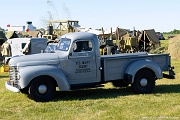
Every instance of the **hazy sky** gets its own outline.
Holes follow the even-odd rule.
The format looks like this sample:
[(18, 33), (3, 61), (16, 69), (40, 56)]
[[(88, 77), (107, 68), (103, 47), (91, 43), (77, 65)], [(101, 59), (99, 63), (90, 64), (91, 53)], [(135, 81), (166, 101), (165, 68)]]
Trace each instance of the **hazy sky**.
[(6, 29), (7, 24), (10, 24), (12, 26), (25, 26), (27, 21), (32, 21), (34, 26), (38, 28), (46, 27), (45, 20), (49, 20), (49, 14), (51, 14), (53, 19), (63, 19), (78, 20), (81, 26), (85, 27), (98, 28), (105, 27), (103, 28), (117, 27), (134, 30), (133, 29), (134, 26), (137, 30), (150, 29), (155, 29), (156, 31), (165, 32), (171, 31), (174, 29), (180, 30), (180, 0), (2, 0), (0, 3), (1, 8), (0, 13), (1, 17), (0, 18), (0, 27)]

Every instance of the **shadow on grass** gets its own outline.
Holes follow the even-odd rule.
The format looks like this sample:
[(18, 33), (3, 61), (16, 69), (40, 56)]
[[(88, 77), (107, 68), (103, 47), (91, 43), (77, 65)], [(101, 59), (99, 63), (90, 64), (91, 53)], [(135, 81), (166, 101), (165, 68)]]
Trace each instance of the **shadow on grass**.
[(0, 79), (3, 78), (9, 78), (9, 76), (0, 75)]
[(170, 85), (156, 85), (154, 90), (153, 93), (161, 93), (159, 94), (163, 93), (161, 94), (166, 93), (180, 93), (180, 84), (172, 84)]
[[(62, 92), (64, 91), (57, 91), (55, 99), (52, 101), (67, 100), (80, 100), (95, 99), (112, 98), (114, 98), (124, 96), (135, 95), (135, 94), (132, 90), (130, 86), (126, 88), (118, 88), (102, 89), (104, 88), (88, 89), (78, 90), (68, 91)], [(156, 85), (152, 94), (157, 94), (174, 93), (180, 93), (180, 84), (176, 84), (174, 85)]]
[(79, 100), (96, 99), (111, 98), (115, 98), (119, 96), (124, 96), (131, 95), (133, 94), (131, 88), (129, 87), (127, 88), (121, 88), (119, 89), (115, 88), (105, 89), (103, 88), (89, 89), (76, 90), (70, 91), (58, 91), (56, 92), (56, 96), (54, 100), (54, 101), (65, 100)]

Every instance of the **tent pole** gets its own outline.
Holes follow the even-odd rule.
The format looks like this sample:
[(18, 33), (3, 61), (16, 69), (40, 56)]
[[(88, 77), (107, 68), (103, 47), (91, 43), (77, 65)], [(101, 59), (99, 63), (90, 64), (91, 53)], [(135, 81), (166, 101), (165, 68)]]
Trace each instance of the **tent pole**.
[(103, 36), (102, 37), (103, 41), (105, 41), (104, 38), (104, 32), (103, 27), (101, 28)]
[(145, 51), (145, 47), (146, 49), (145, 44), (145, 29), (144, 32), (144, 53)]
[(112, 38), (113, 35), (112, 30), (112, 26), (111, 28), (111, 34), (110, 38), (111, 36), (110, 40), (114, 40)]

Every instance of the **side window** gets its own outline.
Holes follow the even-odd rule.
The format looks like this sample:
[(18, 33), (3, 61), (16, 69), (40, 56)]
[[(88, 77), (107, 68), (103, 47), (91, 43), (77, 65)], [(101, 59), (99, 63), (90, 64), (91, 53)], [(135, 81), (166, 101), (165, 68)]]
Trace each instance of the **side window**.
[(25, 47), (26, 43), (22, 43), (21, 45), (21, 49), (23, 49)]
[(78, 41), (74, 43), (73, 47), (73, 51), (76, 52), (90, 51), (92, 51), (93, 45), (92, 47), (92, 42), (87, 40), (88, 41)]

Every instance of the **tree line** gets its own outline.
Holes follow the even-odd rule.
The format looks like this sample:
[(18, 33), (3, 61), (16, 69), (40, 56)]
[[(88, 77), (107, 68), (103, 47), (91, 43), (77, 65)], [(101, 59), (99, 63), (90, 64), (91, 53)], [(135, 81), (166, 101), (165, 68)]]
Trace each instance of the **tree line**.
[(180, 34), (180, 30), (175, 29), (169, 32), (163, 32), (163, 34)]

